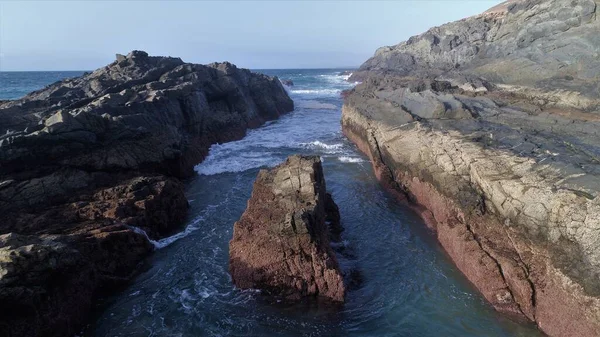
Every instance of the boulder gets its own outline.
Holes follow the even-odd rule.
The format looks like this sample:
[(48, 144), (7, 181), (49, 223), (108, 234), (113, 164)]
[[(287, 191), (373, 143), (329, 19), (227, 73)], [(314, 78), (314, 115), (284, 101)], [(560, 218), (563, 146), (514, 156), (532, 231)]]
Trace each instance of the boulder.
[(281, 83), (286, 86), (289, 87), (294, 86), (294, 84), (292, 80), (290, 79), (284, 79), (280, 81), (282, 82)]
[(241, 289), (253, 288), (263, 290), (267, 293), (291, 300), (296, 300), (309, 296), (316, 296), (338, 302), (344, 302), (345, 288), (342, 275), (335, 254), (330, 245), (330, 240), (338, 236), (341, 230), (339, 224), (339, 212), (330, 195), (326, 193), (326, 186), (320, 159), (316, 156), (302, 156), (296, 155), (288, 158), (285, 162), (270, 170), (261, 170), (254, 184), (254, 188), (247, 208), (240, 219), (234, 225), (234, 233), (230, 245), (230, 271), (234, 284)]

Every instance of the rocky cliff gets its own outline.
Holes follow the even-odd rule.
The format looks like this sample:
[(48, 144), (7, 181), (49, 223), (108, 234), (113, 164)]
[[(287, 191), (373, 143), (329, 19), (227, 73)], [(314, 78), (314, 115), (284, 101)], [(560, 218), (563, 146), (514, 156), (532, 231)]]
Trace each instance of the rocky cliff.
[(395, 46), (380, 48), (353, 77), (363, 81), (346, 97), (341, 124), (345, 134), (370, 156), (375, 170), (384, 184), (410, 202), (426, 221), (457, 266), (494, 307), (515, 317), (532, 321), (550, 336), (599, 336), (600, 332), (600, 121), (599, 81), (600, 24), (596, 19), (597, 2), (590, 0), (560, 1), (521, 0), (506, 2), (480, 15), (434, 28)]
[(118, 55), (116, 61), (91, 73), (56, 83), (17, 100), (0, 102), (0, 240), (0, 336), (68, 336), (77, 333), (86, 320), (95, 297), (129, 280), (139, 263), (153, 248), (147, 236), (156, 239), (172, 233), (184, 220), (188, 206), (180, 179), (192, 175), (194, 166), (205, 158), (211, 144), (239, 139), (246, 131), (293, 109), (293, 103), (277, 79), (238, 68), (228, 62), (203, 65), (186, 63), (177, 58), (147, 56), (146, 52), (134, 51), (126, 56)]
[(345, 287), (336, 257), (330, 245), (330, 240), (339, 233), (339, 211), (332, 198), (326, 191), (326, 186), (320, 159), (316, 156), (295, 156), (290, 157), (283, 163), (271, 170), (261, 170), (258, 174), (248, 206), (241, 218), (234, 225), (233, 237), (230, 243), (230, 273), (236, 286), (243, 289), (252, 288), (261, 289), (270, 294), (292, 300), (297, 300), (307, 296), (318, 296), (337, 302), (344, 302)]

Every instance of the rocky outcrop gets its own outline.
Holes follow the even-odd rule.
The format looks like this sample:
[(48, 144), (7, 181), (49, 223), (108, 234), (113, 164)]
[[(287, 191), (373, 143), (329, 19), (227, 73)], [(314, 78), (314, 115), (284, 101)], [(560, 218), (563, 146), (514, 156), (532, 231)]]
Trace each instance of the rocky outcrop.
[(0, 105), (0, 239), (0, 336), (68, 336), (78, 332), (85, 321), (95, 297), (127, 281), (135, 274), (137, 264), (154, 249), (149, 240), (168, 236), (184, 221), (188, 205), (180, 179), (193, 175), (193, 167), (205, 157), (211, 144), (239, 139), (246, 131), (293, 109), (293, 104), (278, 79), (240, 69), (229, 63), (202, 65), (185, 63), (177, 58), (148, 56), (145, 52), (135, 51), (125, 56), (121, 55), (110, 65), (79, 77), (58, 82), (15, 101), (3, 101)]
[(386, 186), (411, 203), (424, 219), (458, 267), (494, 307), (515, 317), (532, 321), (550, 336), (599, 336), (600, 332), (600, 130), (597, 51), (600, 46), (600, 29), (596, 16), (596, 2), (589, 0), (567, 2), (524, 0), (507, 2), (481, 15), (434, 28), (394, 47), (384, 47), (362, 66), (356, 78), (364, 81), (347, 96), (343, 110), (342, 125), (345, 134), (370, 156), (377, 175)]
[(271, 170), (261, 170), (255, 182), (253, 191), (247, 207), (240, 220), (235, 223), (233, 237), (230, 243), (230, 273), (236, 286), (243, 289), (252, 288), (261, 289), (272, 295), (279, 296), (291, 300), (296, 300), (308, 296), (317, 296), (337, 302), (344, 302), (345, 288), (336, 257), (330, 245), (330, 240), (336, 240), (341, 230), (339, 223), (339, 211), (330, 195), (326, 193), (326, 186), (320, 159), (316, 156), (307, 157), (295, 155), (290, 157), (283, 163)]
[[(443, 75), (447, 77), (455, 73), (483, 76), (494, 83), (506, 83), (514, 85), (531, 86), (540, 89), (574, 91), (585, 97), (596, 100), (598, 88), (596, 79), (600, 73), (600, 66), (597, 61), (597, 47), (600, 43), (598, 34), (597, 2), (593, 0), (512, 0), (497, 6), (482, 14), (434, 28), (397, 45), (379, 48), (373, 57), (366, 61), (352, 77), (359, 80), (370, 72), (384, 73), (405, 76), (426, 76), (432, 78)], [(469, 84), (463, 81), (457, 85)]]
[(283, 79), (282, 78), (281, 83), (284, 85), (288, 87), (290, 87), (294, 86), (294, 84), (292, 80), (290, 79)]

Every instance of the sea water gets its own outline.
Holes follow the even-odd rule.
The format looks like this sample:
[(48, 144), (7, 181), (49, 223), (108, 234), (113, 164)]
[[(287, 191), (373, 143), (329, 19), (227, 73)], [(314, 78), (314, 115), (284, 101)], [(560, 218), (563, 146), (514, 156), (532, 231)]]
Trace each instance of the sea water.
[[(376, 179), (368, 161), (342, 134), (340, 124), (342, 100), (339, 93), (354, 86), (336, 69), (315, 70), (266, 70), (260, 71), (295, 83), (287, 89), (295, 104), (295, 110), (279, 119), (249, 132), (243, 140), (211, 146), (209, 157), (196, 167), (197, 175), (186, 182), (186, 192), (191, 206), (186, 223), (179, 234), (154, 242), (157, 250), (149, 260), (147, 269), (124, 290), (98, 304), (96, 317), (83, 334), (91, 336), (496, 336), (540, 336), (534, 327), (510, 321), (493, 309), (455, 267), (420, 218), (385, 192)], [(258, 171), (276, 165), (294, 153), (317, 154), (322, 158), (327, 186), (340, 208), (342, 223), (345, 229), (342, 235), (345, 254), (338, 256), (343, 272), (359, 271), (361, 283), (348, 292), (347, 301), (342, 309), (307, 303), (292, 305), (271, 302), (258, 291), (242, 291), (233, 287), (228, 271), (228, 243), (232, 236), (233, 224), (243, 213)], [(15, 98), (65, 76), (73, 76), (79, 73), (41, 74), (39, 78), (26, 73), (24, 84), (12, 78), (17, 89), (0, 88), (0, 99)], [(0, 73), (2, 82), (6, 81), (5, 73)]]

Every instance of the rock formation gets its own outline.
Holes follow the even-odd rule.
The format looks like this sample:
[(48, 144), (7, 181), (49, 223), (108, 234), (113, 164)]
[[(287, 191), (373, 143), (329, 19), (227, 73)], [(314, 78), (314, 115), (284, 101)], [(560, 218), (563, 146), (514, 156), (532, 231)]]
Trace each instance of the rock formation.
[(330, 240), (339, 235), (339, 212), (330, 195), (326, 193), (326, 186), (320, 159), (316, 156), (307, 157), (295, 155), (290, 157), (283, 163), (271, 170), (261, 170), (255, 182), (253, 191), (247, 208), (240, 219), (235, 223), (233, 237), (230, 243), (230, 272), (236, 286), (243, 289), (251, 288), (262, 289), (270, 294), (294, 300), (307, 296), (318, 296), (338, 302), (344, 302), (345, 287), (336, 257), (330, 245)]
[(283, 79), (282, 78), (281, 83), (284, 85), (289, 87), (294, 86), (294, 84), (292, 80), (290, 79)]
[(600, 24), (596, 17), (597, 2), (590, 0), (561, 1), (521, 0), (506, 2), (483, 14), (434, 28), (395, 46), (381, 48), (352, 77), (363, 82), (346, 97), (341, 124), (345, 134), (370, 156), (377, 175), (385, 185), (407, 199), (422, 216), (458, 267), (494, 307), (503, 312), (535, 322), (549, 336), (600, 336), (600, 123), (599, 74)]
[(139, 262), (154, 248), (148, 238), (157, 239), (170, 234), (183, 222), (188, 206), (180, 179), (191, 176), (194, 166), (205, 158), (211, 144), (239, 139), (246, 131), (293, 109), (293, 103), (277, 79), (238, 68), (228, 62), (203, 65), (185, 63), (177, 58), (148, 56), (145, 52), (135, 51), (125, 56), (119, 55), (114, 63), (83, 76), (58, 82), (18, 100), (0, 102), (0, 240), (0, 336), (68, 336), (77, 333), (86, 320), (95, 296), (129, 280)]

